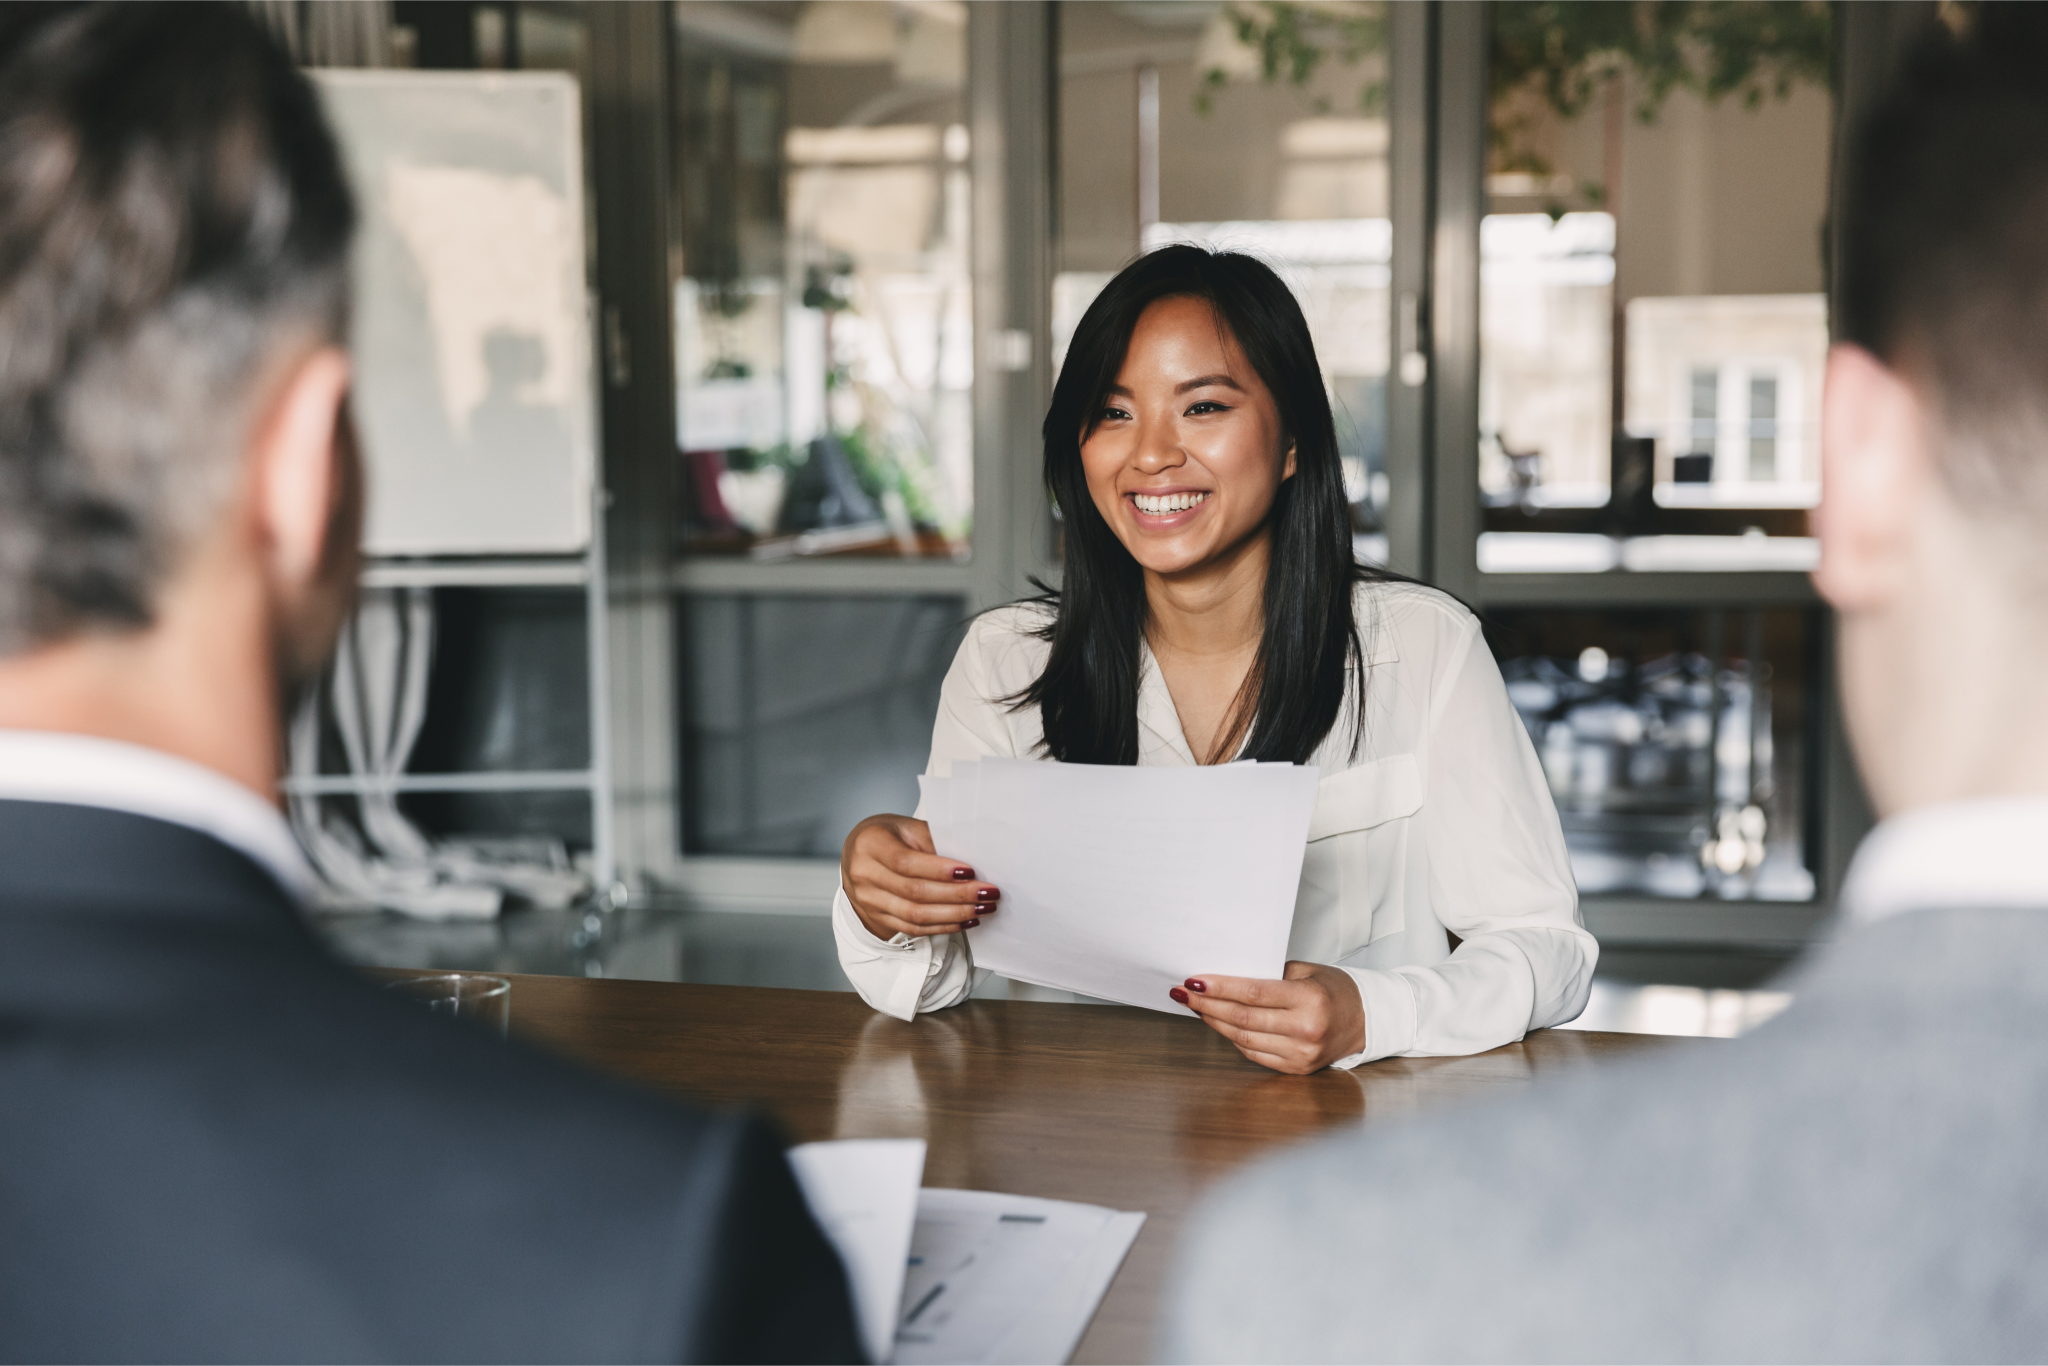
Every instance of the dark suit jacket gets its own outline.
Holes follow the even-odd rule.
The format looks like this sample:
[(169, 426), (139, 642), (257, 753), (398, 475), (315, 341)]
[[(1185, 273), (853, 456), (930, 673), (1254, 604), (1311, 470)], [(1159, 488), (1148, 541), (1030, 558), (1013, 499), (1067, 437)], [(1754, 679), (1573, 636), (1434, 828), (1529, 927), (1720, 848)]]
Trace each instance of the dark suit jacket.
[(11, 1360), (627, 1361), (858, 1360), (842, 1267), (810, 1217), (774, 1134), (759, 1121), (680, 1109), (389, 998), (323, 953), (276, 882), (238, 851), (178, 825), (94, 808), (0, 800), (0, 1358)]
[(1849, 930), (1817, 952), (1792, 984), (1794, 1004), (1754, 1033), (1543, 1085), (1516, 1099), (1310, 1144), (1232, 1178), (1193, 1224), (1167, 1315), (1164, 1361), (2041, 1362), (2048, 1351), (2048, 908), (1926, 909)]

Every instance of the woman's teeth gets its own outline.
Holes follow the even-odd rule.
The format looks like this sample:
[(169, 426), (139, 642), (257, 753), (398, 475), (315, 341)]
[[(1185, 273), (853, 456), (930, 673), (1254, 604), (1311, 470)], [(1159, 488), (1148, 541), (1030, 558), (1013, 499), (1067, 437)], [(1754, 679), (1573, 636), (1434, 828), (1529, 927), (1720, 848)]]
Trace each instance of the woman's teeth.
[(1210, 496), (1208, 492), (1184, 492), (1162, 495), (1133, 494), (1133, 500), (1138, 510), (1147, 514), (1160, 515), (1180, 512), (1192, 508)]

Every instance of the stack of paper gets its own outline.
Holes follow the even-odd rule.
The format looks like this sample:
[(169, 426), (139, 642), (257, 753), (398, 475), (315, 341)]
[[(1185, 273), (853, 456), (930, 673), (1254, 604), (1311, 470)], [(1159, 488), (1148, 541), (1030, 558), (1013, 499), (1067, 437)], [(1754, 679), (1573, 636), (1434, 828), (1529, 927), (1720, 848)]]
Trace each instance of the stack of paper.
[(1071, 1355), (1145, 1219), (1144, 1214), (1120, 1212), (1096, 1206), (974, 1191), (919, 1190), (926, 1145), (920, 1140), (854, 1140), (800, 1145), (789, 1158), (813, 1212), (842, 1257), (867, 1352), (873, 1361), (919, 1366), (929, 1363), (1062, 1363)]
[(999, 910), (968, 935), (976, 966), (1025, 982), (1166, 1011), (1177, 1011), (1167, 992), (1190, 976), (1209, 974), (1271, 978), (1281, 977), (1319, 773), (1314, 767), (1250, 762), (1199, 768), (1096, 766), (991, 758), (954, 763), (948, 777), (921, 777), (923, 811), (939, 854), (967, 862), (1002, 894)]

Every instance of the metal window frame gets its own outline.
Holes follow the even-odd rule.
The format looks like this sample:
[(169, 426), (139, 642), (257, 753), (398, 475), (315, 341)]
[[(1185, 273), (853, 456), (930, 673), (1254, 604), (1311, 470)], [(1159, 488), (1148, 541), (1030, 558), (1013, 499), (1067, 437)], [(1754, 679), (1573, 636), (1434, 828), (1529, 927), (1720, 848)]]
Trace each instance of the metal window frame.
[(1434, 392), (1431, 225), (1435, 215), (1436, 147), (1434, 118), (1439, 18), (1435, 4), (1391, 3), (1388, 18), (1389, 207), (1391, 224), (1389, 373), (1387, 377), (1387, 429), (1385, 462), (1390, 498), (1382, 514), (1388, 537), (1388, 568), (1424, 580), (1432, 574), (1431, 484), (1428, 476)]

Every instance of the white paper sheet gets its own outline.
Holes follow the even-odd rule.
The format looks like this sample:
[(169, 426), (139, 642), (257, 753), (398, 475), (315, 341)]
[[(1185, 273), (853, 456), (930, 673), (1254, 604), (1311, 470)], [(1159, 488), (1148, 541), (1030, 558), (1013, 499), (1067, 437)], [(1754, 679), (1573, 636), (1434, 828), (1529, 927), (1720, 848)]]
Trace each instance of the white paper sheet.
[(1190, 975), (1281, 976), (1319, 773), (1313, 766), (1244, 763), (1191, 769), (1080, 765), (991, 758), (954, 763), (948, 777), (919, 779), (937, 851), (966, 862), (1003, 893), (999, 909), (968, 935), (976, 965), (1021, 981), (1174, 1013), (1182, 1010), (1166, 994)]
[(815, 1218), (840, 1254), (868, 1358), (877, 1363), (889, 1360), (902, 1295), (927, 1145), (922, 1139), (874, 1140), (821, 1141), (789, 1149), (790, 1163)]
[(1141, 1212), (1113, 1212), (1085, 1249), (1069, 1263), (1059, 1283), (1036, 1310), (1020, 1317), (982, 1360), (991, 1363), (1064, 1363), (1072, 1356), (1147, 1217)]
[(934, 1366), (938, 1363), (1064, 1363), (1078, 1343), (1146, 1216), (1096, 1206), (974, 1191), (928, 1189), (921, 1193), (893, 1360), (901, 1366)]
[(876, 1363), (1063, 1363), (1078, 1343), (1147, 1216), (1097, 1206), (975, 1191), (918, 1189), (927, 1149), (923, 1140), (846, 1140), (799, 1145), (788, 1156), (809, 1206), (843, 1259), (866, 1353)]

